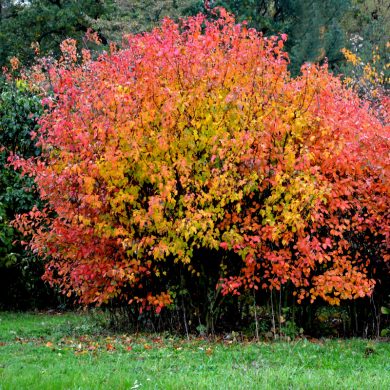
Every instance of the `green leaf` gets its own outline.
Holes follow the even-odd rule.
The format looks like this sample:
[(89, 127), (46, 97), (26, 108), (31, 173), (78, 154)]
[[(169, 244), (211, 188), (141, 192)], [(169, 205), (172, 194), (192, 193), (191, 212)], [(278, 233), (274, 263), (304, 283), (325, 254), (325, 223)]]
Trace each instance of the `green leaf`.
[(382, 306), (381, 309), (381, 313), (387, 315), (389, 315), (390, 313), (390, 308)]

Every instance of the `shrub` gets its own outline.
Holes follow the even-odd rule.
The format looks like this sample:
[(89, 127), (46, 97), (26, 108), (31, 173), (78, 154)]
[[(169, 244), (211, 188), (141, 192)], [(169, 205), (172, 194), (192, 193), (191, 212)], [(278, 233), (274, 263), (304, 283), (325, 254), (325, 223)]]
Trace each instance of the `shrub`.
[(42, 283), (41, 276), (44, 271), (42, 259), (20, 245), (21, 235), (18, 231), (11, 227), (10, 223), (18, 213), (26, 213), (35, 205), (39, 204), (39, 198), (35, 190), (34, 180), (30, 177), (22, 176), (7, 164), (7, 159), (11, 154), (16, 153), (26, 159), (39, 154), (39, 150), (31, 139), (30, 132), (38, 129), (37, 121), (43, 110), (39, 96), (33, 91), (29, 89), (26, 83), (20, 80), (9, 80), (1, 82), (0, 91), (0, 307), (10, 309), (22, 309), (50, 305), (53, 301), (53, 293)]
[(364, 102), (323, 66), (305, 65), (299, 78), (291, 78), (287, 69), (289, 56), (282, 50), (286, 36), (265, 38), (254, 30), (236, 23), (222, 8), (220, 19), (209, 23), (202, 15), (184, 20), (179, 26), (167, 18), (162, 26), (149, 33), (127, 36), (127, 48), (112, 51), (91, 62), (84, 50), (84, 62), (78, 65), (76, 44), (70, 39), (63, 44), (64, 60), (49, 72), (55, 95), (42, 119), (38, 137), (42, 156), (27, 160), (14, 157), (13, 164), (34, 176), (40, 195), (49, 207), (19, 217), (15, 224), (26, 234), (32, 234), (31, 249), (47, 259), (45, 279), (68, 295), (76, 294), (82, 304), (103, 304), (117, 300), (144, 309), (160, 309), (187, 297), (178, 287), (185, 278), (188, 287), (205, 288), (213, 283), (215, 295), (205, 302), (215, 302), (216, 296), (266, 289), (278, 289), (288, 283), (299, 301), (322, 299), (331, 304), (370, 295), (377, 281), (388, 274), (389, 203), (388, 196), (388, 129), (370, 113)]

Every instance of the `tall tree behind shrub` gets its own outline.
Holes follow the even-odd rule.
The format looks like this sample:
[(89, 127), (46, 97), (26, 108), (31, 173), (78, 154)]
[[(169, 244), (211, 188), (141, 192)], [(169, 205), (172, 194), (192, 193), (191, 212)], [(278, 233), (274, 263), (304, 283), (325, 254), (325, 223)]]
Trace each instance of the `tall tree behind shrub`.
[(341, 70), (346, 76), (352, 80), (359, 92), (371, 100), (375, 100), (376, 90), (381, 89), (383, 93), (389, 95), (390, 79), (390, 68), (389, 64), (390, 44), (390, 7), (386, 2), (379, 0), (371, 0), (361, 1), (355, 0), (353, 9), (345, 21), (345, 26), (348, 36), (348, 40), (346, 43), (346, 48), (350, 53), (344, 52), (347, 56), (347, 62), (342, 66)]
[(176, 20), (184, 16), (194, 15), (203, 10), (203, 0), (135, 0), (131, 1), (123, 0), (119, 0), (110, 8), (110, 12), (104, 14), (96, 20), (89, 18), (92, 26), (104, 36), (107, 40), (120, 43), (124, 34), (137, 33), (148, 31), (155, 27), (166, 17)]
[(41, 54), (46, 55), (51, 54), (56, 56), (59, 52), (59, 45), (63, 40), (71, 37), (81, 41), (91, 24), (90, 19), (94, 20), (106, 13), (109, 12), (111, 1), (97, 0), (32, 0), (30, 1), (3, 1), (0, 16), (0, 66), (7, 65), (10, 58), (17, 57), (23, 64), (28, 65), (33, 62), (38, 45)]
[(343, 28), (343, 21), (346, 13), (350, 7), (350, 1), (326, 0), (267, 0), (263, 1), (251, 0), (240, 1), (232, 0), (221, 0), (209, 3), (225, 7), (236, 15), (239, 20), (247, 20), (251, 26), (268, 35), (282, 32), (288, 34), (289, 38), (286, 44), (286, 49), (289, 53), (291, 63), (290, 68), (294, 74), (298, 74), (302, 63), (311, 62), (317, 63), (322, 62), (326, 59), (332, 67), (338, 64), (344, 58), (339, 50), (345, 46), (346, 38), (346, 32)]

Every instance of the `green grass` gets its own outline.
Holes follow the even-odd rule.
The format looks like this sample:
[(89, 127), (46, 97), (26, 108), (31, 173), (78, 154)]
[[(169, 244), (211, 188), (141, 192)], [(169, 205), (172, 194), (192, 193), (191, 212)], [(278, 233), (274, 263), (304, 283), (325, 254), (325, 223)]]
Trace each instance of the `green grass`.
[(53, 315), (0, 313), (0, 389), (241, 389), (390, 389), (390, 344), (363, 340), (330, 340), (314, 343), (304, 339), (288, 343), (259, 343), (251, 342), (235, 343), (221, 340), (213, 342), (194, 338), (189, 341), (169, 336), (149, 336), (105, 333), (88, 315), (72, 314)]

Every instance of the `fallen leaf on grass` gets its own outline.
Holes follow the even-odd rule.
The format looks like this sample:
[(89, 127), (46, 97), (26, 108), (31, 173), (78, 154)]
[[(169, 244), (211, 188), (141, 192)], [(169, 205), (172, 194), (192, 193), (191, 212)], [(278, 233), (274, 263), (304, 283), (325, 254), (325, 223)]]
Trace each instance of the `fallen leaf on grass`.
[(133, 389), (137, 389), (141, 386), (141, 382), (140, 384), (136, 379), (132, 387), (130, 388)]
[(112, 344), (108, 343), (107, 345), (106, 343), (106, 347), (107, 351), (114, 351), (115, 349), (115, 348)]
[(48, 342), (44, 345), (49, 348), (52, 348), (53, 347), (53, 343), (49, 341), (50, 342)]
[(30, 341), (23, 338), (19, 337), (15, 337), (15, 341), (22, 344), (26, 344)]
[(75, 351), (75, 355), (80, 356), (78, 355), (83, 355), (88, 354), (88, 351), (84, 350), (80, 351)]

